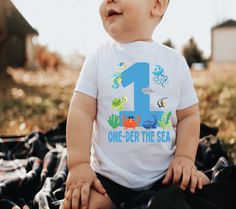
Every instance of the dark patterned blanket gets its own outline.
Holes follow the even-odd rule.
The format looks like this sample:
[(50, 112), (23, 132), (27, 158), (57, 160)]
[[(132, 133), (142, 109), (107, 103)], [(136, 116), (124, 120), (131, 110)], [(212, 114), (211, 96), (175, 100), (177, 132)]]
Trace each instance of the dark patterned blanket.
[[(40, 132), (34, 132), (26, 136), (20, 136), (0, 137), (0, 209), (20, 208), (45, 209), (58, 209), (60, 204), (63, 200), (66, 178), (68, 172), (66, 162), (66, 121), (64, 121), (55, 128), (44, 133)], [(197, 168), (205, 173), (211, 180), (211, 184), (204, 187), (202, 191), (199, 191), (194, 195), (181, 191), (178, 187), (172, 186), (155, 194), (146, 194), (136, 197), (122, 205), (121, 208), (126, 209), (169, 209), (173, 208), (186, 209), (202, 208), (211, 209), (236, 209), (236, 166), (224, 150), (219, 139), (216, 136), (217, 132), (217, 128), (211, 128), (202, 124), (201, 127), (201, 136), (197, 153), (196, 164)]]

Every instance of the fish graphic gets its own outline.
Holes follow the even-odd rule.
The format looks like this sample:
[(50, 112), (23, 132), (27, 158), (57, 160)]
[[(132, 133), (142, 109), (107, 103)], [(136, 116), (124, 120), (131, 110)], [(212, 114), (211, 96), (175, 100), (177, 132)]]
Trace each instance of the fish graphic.
[(152, 89), (148, 87), (147, 88), (143, 88), (142, 91), (144, 94), (149, 95), (151, 94), (149, 93), (153, 93), (156, 92)]
[(158, 107), (161, 108), (165, 107), (167, 102), (168, 97), (164, 97), (164, 98), (159, 99), (157, 102)]
[(116, 66), (120, 69), (125, 69), (126, 68), (126, 64), (123, 62), (121, 62)]

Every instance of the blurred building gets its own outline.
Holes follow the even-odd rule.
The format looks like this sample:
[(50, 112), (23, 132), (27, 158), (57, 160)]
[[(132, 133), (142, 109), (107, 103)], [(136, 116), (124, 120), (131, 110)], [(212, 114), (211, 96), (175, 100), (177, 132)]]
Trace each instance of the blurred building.
[(21, 14), (13, 4), (10, 0), (0, 0), (0, 69), (4, 68), (7, 66), (21, 67), (26, 65), (30, 66), (34, 64), (33, 63), (35, 58), (35, 47), (33, 43), (33, 37), (39, 34), (27, 21)]
[(232, 20), (228, 20), (212, 28), (212, 60), (215, 62), (220, 63), (235, 62), (236, 64), (236, 21)]

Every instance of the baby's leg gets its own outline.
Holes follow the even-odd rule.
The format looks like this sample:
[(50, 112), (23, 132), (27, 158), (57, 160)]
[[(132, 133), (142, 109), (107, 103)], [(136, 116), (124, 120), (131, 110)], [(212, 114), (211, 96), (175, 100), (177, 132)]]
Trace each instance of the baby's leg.
[[(92, 188), (91, 187), (90, 191), (88, 207), (87, 209), (116, 209), (115, 205), (113, 203), (108, 195), (103, 195), (99, 193), (95, 190)], [(61, 204), (60, 209), (63, 209), (63, 204)], [(77, 209), (82, 209), (82, 206), (79, 206), (81, 207)]]
[(201, 177), (202, 181), (202, 185), (205, 185), (210, 183), (210, 179), (201, 171), (198, 171)]
[[(91, 188), (90, 193), (89, 201), (89, 205), (88, 209), (116, 209), (116, 208), (109, 196), (106, 194), (107, 195), (103, 195), (96, 191), (95, 189)], [(82, 209), (82, 208), (83, 207), (79, 208)]]

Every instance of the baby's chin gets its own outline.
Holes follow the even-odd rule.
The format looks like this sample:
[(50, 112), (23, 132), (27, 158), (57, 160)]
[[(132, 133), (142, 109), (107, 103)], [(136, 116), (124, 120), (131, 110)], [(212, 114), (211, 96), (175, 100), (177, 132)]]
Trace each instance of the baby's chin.
[(114, 40), (120, 43), (127, 43), (132, 42), (132, 39), (128, 39), (123, 37), (117, 36), (111, 36), (113, 40)]
[(119, 41), (123, 39), (122, 37), (122, 35), (123, 37), (122, 32), (119, 27), (114, 26), (110, 25), (110, 26), (106, 28), (106, 31), (110, 37), (112, 37), (115, 41)]
[(119, 31), (111, 30), (106, 30), (110, 37), (114, 40), (121, 43), (127, 43), (131, 42), (135, 40), (135, 39), (136, 38), (131, 35), (118, 30)]
[(122, 29), (122, 27), (114, 24), (115, 25), (108, 25), (105, 29), (109, 36), (114, 40), (121, 43), (129, 43), (135, 41), (147, 40), (147, 34), (138, 33), (140, 32), (138, 31), (134, 31), (127, 29)]

